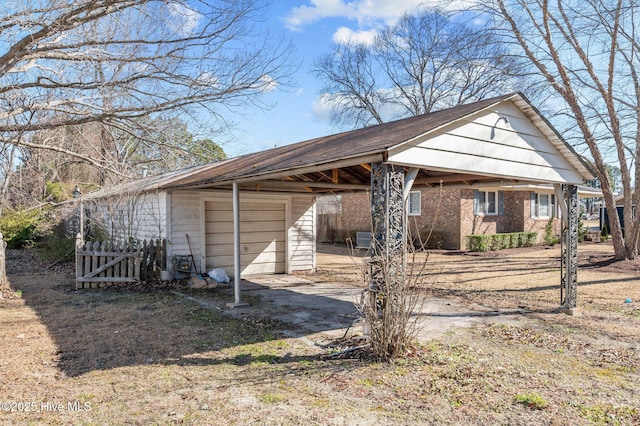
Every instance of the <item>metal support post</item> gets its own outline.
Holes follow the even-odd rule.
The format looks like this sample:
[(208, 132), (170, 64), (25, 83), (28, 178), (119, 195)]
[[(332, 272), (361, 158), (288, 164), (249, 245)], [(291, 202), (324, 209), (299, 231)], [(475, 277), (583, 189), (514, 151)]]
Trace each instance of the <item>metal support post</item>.
[(371, 210), (373, 230), (372, 235), (370, 266), (371, 265), (369, 288), (372, 306), (377, 306), (381, 309), (385, 309), (389, 302), (389, 297), (393, 297), (393, 289), (404, 284), (406, 267), (406, 232), (403, 191), (404, 187), (404, 171), (402, 167), (381, 163), (373, 163), (372, 167), (371, 182)]
[(564, 253), (562, 253), (564, 264), (564, 273), (562, 276), (562, 284), (564, 292), (564, 299), (562, 302), (562, 308), (567, 314), (574, 315), (579, 315), (580, 311), (577, 307), (577, 297), (578, 233), (578, 223), (579, 207), (577, 189), (576, 185), (565, 185), (564, 190), (567, 208), (567, 225), (564, 229)]
[(226, 305), (230, 308), (235, 308), (244, 306), (248, 306), (248, 304), (241, 301), (241, 293), (240, 289), (241, 279), (241, 259), (240, 252), (241, 248), (240, 241), (240, 213), (239, 190), (237, 182), (233, 182), (232, 187), (232, 199), (234, 246), (234, 303), (229, 303)]

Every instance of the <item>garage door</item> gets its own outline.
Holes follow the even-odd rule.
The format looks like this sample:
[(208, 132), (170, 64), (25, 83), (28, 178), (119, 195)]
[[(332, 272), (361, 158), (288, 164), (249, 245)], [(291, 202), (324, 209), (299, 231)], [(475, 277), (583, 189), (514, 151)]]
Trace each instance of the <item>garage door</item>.
[[(285, 204), (281, 202), (257, 202), (241, 201), (240, 205), (241, 255), (241, 271), (242, 275), (270, 273), (282, 273), (286, 272), (285, 258), (286, 254), (285, 221)], [(224, 268), (228, 275), (233, 275), (233, 225), (232, 202), (206, 201), (205, 206), (206, 260), (207, 270), (214, 268)]]

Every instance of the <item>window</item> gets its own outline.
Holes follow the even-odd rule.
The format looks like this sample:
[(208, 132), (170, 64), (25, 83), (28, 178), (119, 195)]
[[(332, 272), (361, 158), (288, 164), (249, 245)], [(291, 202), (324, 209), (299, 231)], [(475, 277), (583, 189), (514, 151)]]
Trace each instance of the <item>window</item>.
[(542, 218), (559, 217), (556, 211), (555, 195), (551, 194), (541, 194), (533, 192), (531, 194), (531, 218)]
[(409, 193), (408, 206), (408, 215), (412, 216), (416, 216), (421, 215), (421, 191), (413, 191)]
[(502, 214), (504, 206), (503, 193), (500, 191), (486, 191), (474, 190), (474, 215), (495, 215)]

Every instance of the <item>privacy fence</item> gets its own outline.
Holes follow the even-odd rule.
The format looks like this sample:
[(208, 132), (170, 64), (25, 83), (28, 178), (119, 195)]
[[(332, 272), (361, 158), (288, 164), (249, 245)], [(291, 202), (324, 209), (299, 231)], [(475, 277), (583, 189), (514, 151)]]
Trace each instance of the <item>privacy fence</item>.
[(161, 271), (166, 269), (166, 259), (167, 247), (166, 240), (132, 240), (126, 243), (78, 241), (76, 245), (76, 289), (103, 287), (115, 283), (132, 283), (160, 278)]

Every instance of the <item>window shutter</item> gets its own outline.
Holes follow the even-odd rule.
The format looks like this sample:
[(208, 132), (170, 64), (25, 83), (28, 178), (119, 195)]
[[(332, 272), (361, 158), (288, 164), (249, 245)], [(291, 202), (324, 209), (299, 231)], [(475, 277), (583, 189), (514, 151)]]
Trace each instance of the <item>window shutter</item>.
[(503, 215), (504, 213), (504, 191), (498, 191), (498, 213), (499, 215)]
[(535, 192), (531, 192), (530, 195), (530, 217), (535, 219), (537, 210), (536, 205), (536, 194)]
[(476, 217), (479, 213), (479, 208), (478, 210), (479, 204), (479, 190), (474, 190), (474, 215), (476, 215)]

